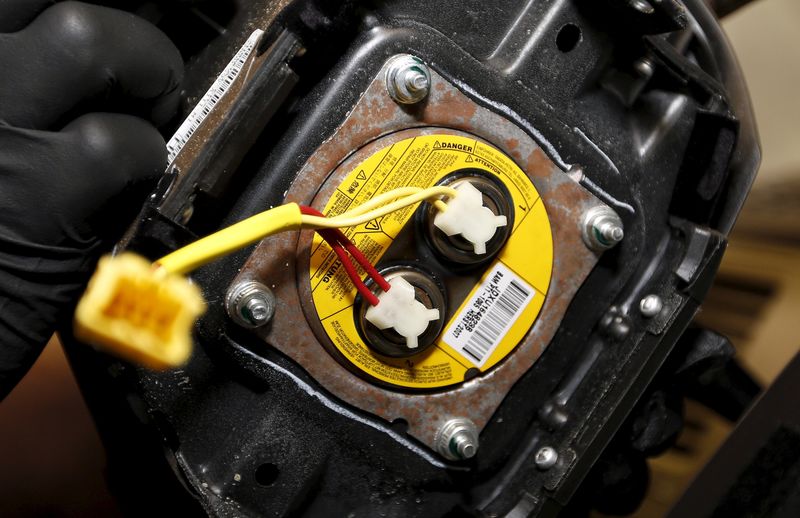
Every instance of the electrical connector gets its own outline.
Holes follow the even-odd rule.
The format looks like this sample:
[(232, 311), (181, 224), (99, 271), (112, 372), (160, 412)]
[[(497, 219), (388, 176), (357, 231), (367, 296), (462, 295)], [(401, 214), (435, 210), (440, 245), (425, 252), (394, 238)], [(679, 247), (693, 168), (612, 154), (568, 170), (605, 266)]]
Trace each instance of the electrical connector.
[(434, 219), (434, 225), (441, 230), (448, 236), (460, 234), (464, 239), (471, 243), (475, 254), (481, 255), (486, 253), (486, 245), (494, 236), (498, 228), (507, 225), (507, 218), (503, 215), (495, 215), (489, 207), (484, 206), (482, 193), (468, 181), (454, 187), (458, 194), (446, 201), (446, 210), (437, 213)]
[(205, 310), (206, 306), (200, 290), (182, 275), (169, 273), (162, 268), (154, 269), (150, 261), (131, 253), (124, 253), (117, 256), (107, 256), (100, 259), (97, 269), (76, 309), (74, 325), (75, 336), (133, 362), (155, 369), (162, 369), (180, 366), (188, 360), (192, 349), (191, 330), (194, 322)]
[(426, 330), (430, 322), (439, 319), (440, 314), (437, 308), (430, 309), (416, 299), (414, 287), (400, 275), (389, 280), (390, 289), (378, 295), (378, 304), (369, 308), (365, 314), (365, 319), (381, 330), (392, 328), (400, 335), (406, 339), (406, 346), (410, 349), (416, 349), (418, 345), (418, 339)]

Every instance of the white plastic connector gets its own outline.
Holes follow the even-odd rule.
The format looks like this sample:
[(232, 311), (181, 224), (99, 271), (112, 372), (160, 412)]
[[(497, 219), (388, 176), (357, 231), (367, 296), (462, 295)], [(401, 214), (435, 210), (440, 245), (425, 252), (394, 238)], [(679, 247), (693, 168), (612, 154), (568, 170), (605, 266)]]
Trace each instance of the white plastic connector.
[(397, 276), (388, 281), (391, 287), (387, 292), (383, 292), (378, 295), (379, 305), (369, 307), (364, 317), (380, 330), (391, 328), (406, 339), (407, 348), (414, 349), (418, 347), (418, 337), (424, 333), (430, 322), (439, 319), (440, 314), (437, 308), (430, 309), (416, 299), (414, 287), (401, 276)]
[(448, 236), (459, 234), (473, 245), (474, 253), (479, 255), (486, 254), (486, 243), (493, 238), (498, 228), (507, 225), (507, 216), (493, 214), (491, 209), (483, 205), (482, 193), (467, 180), (454, 188), (459, 193), (446, 202), (447, 209), (436, 214), (433, 224)]

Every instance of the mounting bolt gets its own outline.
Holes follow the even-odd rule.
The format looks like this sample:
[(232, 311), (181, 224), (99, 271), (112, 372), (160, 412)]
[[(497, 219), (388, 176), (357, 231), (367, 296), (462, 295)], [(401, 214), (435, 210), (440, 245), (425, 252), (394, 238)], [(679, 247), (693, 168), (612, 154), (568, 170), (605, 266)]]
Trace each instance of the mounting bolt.
[(587, 211), (583, 218), (582, 227), (582, 236), (584, 241), (589, 248), (600, 251), (612, 248), (624, 238), (624, 231), (622, 222), (618, 215), (611, 209), (606, 206), (595, 206)]
[(393, 57), (388, 63), (386, 73), (386, 87), (391, 98), (398, 103), (411, 105), (419, 102), (426, 98), (430, 90), (431, 80), (430, 71), (423, 61), (413, 55), (401, 54)]
[(434, 439), (435, 449), (444, 457), (450, 460), (465, 460), (474, 457), (477, 451), (479, 445), (477, 428), (471, 420), (463, 418), (455, 418), (449, 420), (438, 430)]
[(544, 446), (537, 451), (535, 455), (534, 460), (536, 467), (541, 470), (547, 470), (553, 467), (557, 463), (559, 455), (553, 447), (549, 446)]
[(640, 304), (640, 310), (643, 316), (647, 318), (651, 318), (659, 314), (663, 308), (663, 301), (658, 295), (650, 294), (641, 299)]
[(262, 326), (270, 322), (274, 315), (276, 302), (273, 292), (261, 283), (254, 281), (246, 281), (233, 286), (229, 290), (226, 297), (226, 309), (230, 317), (238, 324), (244, 327), (253, 328)]
[(253, 297), (246, 302), (245, 309), (245, 313), (249, 315), (253, 323), (261, 324), (264, 323), (270, 319), (271, 307), (264, 299), (257, 297)]

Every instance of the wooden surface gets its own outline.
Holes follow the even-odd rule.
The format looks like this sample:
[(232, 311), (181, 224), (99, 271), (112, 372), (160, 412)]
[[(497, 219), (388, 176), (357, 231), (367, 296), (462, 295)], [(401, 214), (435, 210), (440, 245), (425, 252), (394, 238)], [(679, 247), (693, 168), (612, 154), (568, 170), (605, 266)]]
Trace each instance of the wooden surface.
[(104, 477), (105, 458), (100, 441), (60, 346), (56, 341), (52, 340), (29, 373), (7, 398), (0, 403), (0, 517), (115, 517), (119, 514), (106, 488)]

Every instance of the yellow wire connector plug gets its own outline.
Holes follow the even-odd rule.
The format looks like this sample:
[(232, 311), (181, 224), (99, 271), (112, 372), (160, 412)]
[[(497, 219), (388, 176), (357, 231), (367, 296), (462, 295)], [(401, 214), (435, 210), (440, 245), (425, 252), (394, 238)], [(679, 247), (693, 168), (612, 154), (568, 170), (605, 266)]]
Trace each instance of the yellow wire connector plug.
[(108, 256), (101, 258), (98, 267), (76, 309), (74, 327), (76, 338), (99, 346), (111, 353), (136, 363), (155, 369), (164, 369), (180, 366), (188, 360), (192, 349), (191, 330), (196, 319), (205, 312), (206, 306), (199, 289), (184, 276), (167, 272), (164, 268), (156, 268), (146, 259), (131, 253), (124, 253), (114, 257)]

